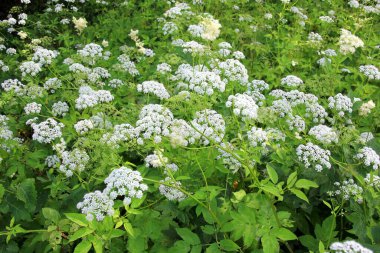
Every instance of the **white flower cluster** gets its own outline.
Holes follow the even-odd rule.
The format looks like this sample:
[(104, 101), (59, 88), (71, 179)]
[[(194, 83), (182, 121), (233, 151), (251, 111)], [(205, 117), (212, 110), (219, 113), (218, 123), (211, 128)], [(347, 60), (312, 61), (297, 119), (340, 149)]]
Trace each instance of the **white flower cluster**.
[(21, 95), (25, 86), (17, 79), (8, 79), (1, 83), (1, 87), (7, 92), (11, 91), (13, 90), (17, 95)]
[(43, 86), (45, 90), (50, 91), (52, 93), (54, 93), (56, 89), (60, 88), (62, 85), (62, 81), (57, 78), (51, 78), (49, 79), (45, 82)]
[(266, 144), (268, 141), (269, 140), (267, 132), (261, 128), (253, 127), (252, 127), (250, 131), (247, 132), (247, 136), (250, 143), (253, 147), (262, 146), (266, 146)]
[(325, 167), (329, 169), (331, 168), (331, 165), (329, 161), (329, 157), (331, 154), (329, 150), (325, 150), (314, 144), (310, 142), (309, 142), (305, 145), (302, 144), (297, 147), (296, 152), (297, 155), (300, 162), (304, 163), (305, 167), (308, 168), (312, 166), (317, 172), (321, 172), (323, 169)]
[(178, 16), (187, 15), (191, 14), (190, 7), (187, 3), (181, 3), (177, 2), (174, 7), (171, 8), (164, 13), (164, 17), (172, 18), (173, 19), (177, 17)]
[(45, 160), (45, 164), (50, 168), (54, 167), (61, 162), (60, 161), (60, 160), (58, 156), (56, 155), (49, 155), (51, 156), (47, 156)]
[(143, 107), (139, 115), (139, 119), (136, 123), (136, 130), (139, 136), (137, 141), (139, 145), (143, 144), (143, 139), (149, 139), (154, 136), (154, 140), (157, 144), (161, 142), (161, 136), (169, 136), (169, 129), (172, 123), (173, 119), (173, 115), (170, 110), (158, 104), (150, 104)]
[(222, 74), (230, 81), (236, 81), (245, 86), (248, 85), (248, 72), (246, 68), (239, 60), (233, 59), (227, 59), (227, 60), (218, 64), (218, 68), (220, 69)]
[(183, 48), (183, 52), (185, 53), (189, 53), (193, 55), (202, 55), (205, 53), (206, 47), (203, 45), (195, 41), (188, 41), (190, 42), (185, 42), (180, 46)]
[(200, 134), (193, 129), (185, 120), (179, 119), (175, 119), (172, 124), (170, 128), (170, 134), (169, 136), (171, 144), (173, 147), (182, 146), (180, 147), (188, 146), (189, 144), (193, 144), (197, 141), (196, 140), (200, 138)]
[(324, 123), (325, 119), (328, 115), (324, 108), (318, 103), (318, 98), (312, 94), (308, 94), (301, 92), (297, 90), (292, 90), (288, 92), (281, 90), (273, 90), (269, 94), (280, 99), (274, 101), (271, 107), (274, 111), (280, 114), (280, 117), (284, 117), (287, 113), (289, 116), (292, 112), (292, 107), (295, 107), (304, 104), (306, 108), (306, 112), (305, 117), (312, 117), (315, 123), (319, 122)]
[(373, 251), (364, 247), (360, 244), (354, 241), (346, 241), (344, 242), (335, 242), (330, 245), (330, 250), (332, 250), (336, 253), (373, 253)]
[(166, 63), (160, 63), (162, 64), (158, 64), (157, 67), (157, 72), (161, 73), (162, 74), (168, 73), (171, 72), (172, 69), (170, 65)]
[(372, 140), (373, 138), (374, 140), (374, 135), (370, 132), (364, 132), (360, 134), (359, 141), (364, 144)]
[(196, 112), (195, 118), (191, 122), (192, 126), (196, 129), (196, 131), (202, 135), (200, 140), (203, 145), (208, 145), (210, 142), (210, 140), (220, 144), (224, 136), (225, 132), (225, 122), (222, 116), (215, 111), (210, 109), (206, 109), (201, 111)]
[(40, 72), (42, 71), (41, 66), (39, 63), (36, 63), (32, 61), (26, 61), (28, 62), (24, 62), (19, 66), (21, 73), (22, 71), (22, 76), (25, 77), (26, 75), (30, 75), (34, 77), (35, 76)]
[(290, 87), (297, 87), (303, 84), (304, 83), (303, 80), (296, 76), (292, 75), (290, 75), (286, 76), (287, 77), (281, 79), (281, 85), (286, 85)]
[(313, 127), (309, 130), (309, 135), (313, 136), (319, 141), (324, 144), (338, 143), (338, 136), (336, 132), (331, 128), (325, 125), (318, 125)]
[(149, 93), (151, 93), (155, 95), (161, 99), (166, 99), (170, 98), (170, 95), (165, 88), (165, 87), (163, 84), (156, 81), (145, 81), (140, 84), (137, 85), (137, 90), (138, 92), (142, 92), (146, 94)]
[(86, 151), (76, 148), (70, 152), (68, 151), (63, 151), (60, 153), (61, 159), (61, 164), (59, 168), (59, 171), (63, 173), (68, 177), (70, 177), (76, 172), (80, 173), (81, 172), (85, 169), (85, 167), (90, 160), (90, 158), (87, 154)]
[(148, 155), (144, 160), (146, 164), (146, 167), (155, 167), (153, 168), (164, 167), (169, 162), (168, 158), (163, 155), (163, 150), (155, 150), (153, 153), (153, 154)]
[(342, 93), (339, 93), (333, 97), (329, 97), (328, 100), (329, 104), (329, 108), (337, 111), (339, 116), (342, 117), (345, 115), (345, 112), (352, 113), (352, 108), (353, 104), (350, 98), (341, 94)]
[(354, 35), (349, 31), (342, 28), (341, 33), (339, 40), (340, 52), (345, 55), (355, 53), (356, 49), (362, 47), (364, 47), (364, 42), (358, 37)]
[(104, 181), (106, 187), (102, 192), (111, 198), (110, 199), (114, 200), (119, 196), (124, 196), (123, 204), (129, 205), (133, 198), (141, 199), (143, 196), (143, 192), (147, 190), (148, 186), (142, 183), (143, 179), (139, 171), (134, 171), (127, 167), (120, 167), (120, 168), (113, 170), (109, 175)]
[(36, 114), (40, 113), (42, 106), (42, 105), (35, 102), (31, 102), (33, 103), (28, 103), (24, 108), (24, 110), (27, 115), (32, 114)]
[(54, 50), (49, 50), (41, 47), (37, 47), (35, 50), (35, 52), (32, 58), (33, 61), (39, 64), (40, 64), (40, 66), (46, 65), (50, 65), (51, 64), (53, 59), (54, 59), (58, 56), (58, 52)]
[(80, 56), (87, 58), (85, 57), (96, 59), (94, 58), (99, 58), (103, 56), (103, 49), (100, 45), (93, 43), (89, 43), (91, 44), (87, 44), (83, 49), (77, 51)]
[(79, 96), (76, 100), (76, 104), (75, 107), (80, 110), (87, 109), (85, 108), (93, 107), (99, 103), (106, 103), (111, 102), (114, 98), (110, 92), (105, 90), (100, 90), (96, 91), (91, 88), (92, 87), (86, 86), (82, 86), (79, 90)]
[(320, 16), (319, 19), (324, 22), (329, 23), (333, 23), (334, 21), (334, 19), (332, 17), (328, 16)]
[(36, 140), (41, 143), (50, 143), (57, 138), (60, 138), (62, 135), (61, 129), (65, 126), (63, 123), (59, 123), (52, 118), (48, 118), (47, 120), (42, 122), (38, 124), (36, 123), (32, 123), (31, 126), (33, 128), (34, 132), (32, 136), (33, 140)]
[(365, 147), (361, 149), (360, 149), (358, 153), (358, 154), (355, 155), (355, 158), (362, 160), (363, 160), (365, 166), (372, 166), (373, 169), (376, 170), (379, 168), (380, 164), (380, 158), (376, 151), (369, 147)]
[(366, 116), (370, 113), (372, 112), (370, 111), (376, 107), (375, 103), (371, 100), (366, 103), (363, 103), (359, 109), (359, 115), (362, 116)]
[(317, 33), (313, 32), (310, 32), (308, 35), (308, 40), (310, 43), (317, 44), (321, 42), (322, 40), (323, 42), (323, 39), (321, 35)]
[(226, 103), (226, 107), (233, 107), (233, 113), (238, 116), (240, 116), (244, 119), (256, 119), (258, 114), (257, 115), (258, 107), (253, 98), (250, 96), (246, 94), (239, 94), (239, 93), (235, 95), (230, 95), (227, 102)]
[(372, 175), (368, 173), (364, 179), (364, 180), (366, 184), (380, 189), (380, 177), (376, 175)]
[(107, 195), (102, 192), (97, 190), (97, 191), (89, 193), (84, 195), (84, 197), (83, 201), (77, 204), (77, 208), (80, 209), (83, 214), (86, 214), (86, 219), (90, 221), (92, 221), (95, 215), (95, 217), (97, 221), (102, 221), (105, 217), (106, 215), (111, 216), (115, 213), (113, 207), (114, 203), (112, 199), (110, 199)]
[(192, 90), (197, 93), (202, 95), (206, 94), (208, 95), (212, 95), (215, 89), (220, 90), (218, 91), (224, 92), (226, 84), (220, 77), (218, 74), (208, 70), (207, 66), (201, 65), (192, 66), (189, 64), (181, 64), (178, 68), (175, 74), (172, 78), (173, 81), (179, 81), (177, 87), (180, 89)]
[(113, 88), (117, 88), (121, 86), (124, 86), (125, 85), (123, 81), (119, 79), (113, 79), (109, 81), (108, 86), (112, 87)]
[(9, 140), (13, 138), (13, 132), (10, 130), (8, 125), (7, 122), (10, 119), (7, 116), (0, 114), (0, 138), (5, 140)]
[[(172, 186), (163, 185), (165, 184), (160, 184), (159, 189), (160, 193), (165, 196), (168, 200), (173, 201), (177, 201), (179, 202), (185, 199), (186, 197), (186, 195), (181, 191), (176, 188), (181, 188), (181, 184), (179, 181), (175, 181), (175, 180), (169, 177), (164, 178), (166, 179), (159, 181), (170, 185)], [(170, 187), (173, 186), (175, 187)]]
[(355, 183), (353, 179), (347, 179), (349, 180), (345, 180), (341, 183), (339, 182), (335, 182), (334, 185), (339, 188), (335, 191), (333, 193), (334, 196), (340, 196), (345, 200), (349, 200), (352, 196), (358, 203), (362, 203), (363, 199), (362, 195), (363, 191), (362, 187), (361, 187), (356, 184)]
[(380, 80), (380, 73), (378, 69), (378, 68), (373, 65), (363, 65), (359, 67), (359, 71), (364, 74), (364, 75), (368, 77), (368, 79), (373, 80)]
[(88, 132), (92, 129), (94, 128), (93, 122), (90, 120), (86, 119), (84, 120), (78, 121), (74, 126), (75, 129), (78, 134), (83, 135)]
[(178, 27), (175, 23), (171, 22), (165, 22), (165, 23), (162, 28), (163, 34), (166, 35), (175, 33), (178, 29)]
[(1, 59), (0, 61), (0, 67), (3, 72), (8, 72), (9, 70), (9, 66), (7, 66)]
[(58, 101), (52, 105), (52, 114), (55, 116), (65, 116), (68, 111), (69, 113), (69, 107), (67, 103), (66, 102)]
[(112, 133), (109, 132), (104, 134), (101, 139), (101, 142), (106, 144), (114, 148), (119, 148), (119, 143), (121, 142), (125, 142), (130, 141), (136, 138), (137, 136), (135, 128), (131, 125), (127, 123), (123, 124), (117, 125), (115, 125)]
[(128, 56), (124, 54), (118, 57), (118, 60), (121, 64), (121, 68), (132, 76), (136, 76), (140, 74), (134, 62), (130, 60), (129, 56)]
[(230, 169), (233, 174), (237, 172), (242, 166), (242, 165), (229, 151), (233, 152), (235, 149), (235, 147), (230, 143), (224, 144), (226, 143), (221, 143), (220, 146), (224, 149), (218, 148), (218, 152), (220, 153), (217, 157), (218, 160), (221, 160), (224, 165), (225, 166)]
[(301, 132), (305, 130), (306, 124), (302, 117), (301, 117), (297, 115), (293, 116), (294, 115), (289, 115), (289, 117), (286, 121), (289, 127), (289, 130), (294, 130), (294, 128), (297, 132)]

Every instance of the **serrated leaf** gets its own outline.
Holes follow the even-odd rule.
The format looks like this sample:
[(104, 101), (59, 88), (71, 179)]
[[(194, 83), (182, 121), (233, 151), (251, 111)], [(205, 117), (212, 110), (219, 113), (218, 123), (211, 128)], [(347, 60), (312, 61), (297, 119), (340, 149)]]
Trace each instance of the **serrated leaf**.
[(306, 195), (301, 191), (297, 189), (292, 188), (292, 189), (289, 190), (293, 193), (299, 198), (307, 202), (308, 204), (309, 202), (309, 201)]
[(280, 200), (282, 200), (282, 198), (283, 198), (279, 189), (275, 186), (269, 182), (268, 183), (268, 184), (261, 186), (261, 189), (275, 196), (279, 197)]
[(74, 250), (74, 253), (85, 253), (89, 252), (92, 246), (91, 242), (87, 240), (83, 241), (76, 246)]
[(224, 239), (220, 241), (220, 248), (227, 251), (237, 251), (240, 247), (236, 243), (229, 239)]
[(284, 241), (295, 240), (297, 239), (297, 237), (294, 233), (289, 230), (285, 228), (274, 228), (276, 229), (272, 229), (273, 234), (278, 238)]
[(85, 228), (81, 228), (76, 231), (72, 236), (70, 236), (69, 242), (71, 242), (81, 238), (85, 236), (94, 232), (94, 229), (91, 229), (87, 227), (83, 227)]
[(294, 172), (290, 174), (287, 180), (287, 186), (288, 188), (292, 188), (296, 182), (297, 180), (297, 172)]
[(84, 214), (72, 213), (65, 213), (65, 215), (68, 219), (81, 226), (88, 226), (89, 223), (87, 219), (86, 219)]
[(199, 238), (197, 234), (193, 233), (190, 229), (186, 228), (177, 228), (176, 230), (179, 235), (183, 240), (187, 242), (191, 245), (197, 245), (201, 243)]
[(117, 229), (115, 229), (111, 231), (110, 238), (116, 238), (124, 235), (125, 233), (125, 231)]
[(275, 184), (278, 182), (278, 175), (275, 169), (269, 164), (266, 165), (266, 166), (268, 174), (272, 182)]
[(261, 238), (261, 240), (263, 248), (263, 252), (266, 253), (278, 253), (279, 251), (279, 244), (275, 236), (267, 234)]
[(55, 222), (53, 223), (58, 223), (58, 222), (60, 219), (60, 215), (58, 211), (52, 208), (42, 208), (42, 213), (45, 218), (45, 219)]
[(318, 184), (315, 183), (315, 182), (305, 179), (300, 179), (295, 183), (295, 187), (298, 188), (303, 188), (308, 190), (310, 188), (318, 188)]
[(20, 183), (17, 188), (16, 197), (20, 200), (25, 203), (25, 206), (28, 211), (32, 212), (35, 210), (36, 206), (37, 196), (37, 192), (35, 188), (35, 179), (33, 178), (27, 178)]

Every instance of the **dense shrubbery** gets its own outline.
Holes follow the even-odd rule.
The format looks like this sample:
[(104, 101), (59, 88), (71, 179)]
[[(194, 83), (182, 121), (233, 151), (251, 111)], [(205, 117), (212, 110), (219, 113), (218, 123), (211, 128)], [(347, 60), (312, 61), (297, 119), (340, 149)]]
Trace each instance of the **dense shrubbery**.
[(300, 1), (196, 0), (179, 3), (172, 1), (147, 1), (51, 0), (44, 11), (28, 15), (23, 12), (34, 1), (22, 0), (23, 5), (12, 9), (10, 15), (1, 22), (0, 54), (0, 160), (1, 164), (0, 199), (0, 252), (340, 252), (380, 252), (379, 108), (379, 40), (379, 3), (375, 1)]

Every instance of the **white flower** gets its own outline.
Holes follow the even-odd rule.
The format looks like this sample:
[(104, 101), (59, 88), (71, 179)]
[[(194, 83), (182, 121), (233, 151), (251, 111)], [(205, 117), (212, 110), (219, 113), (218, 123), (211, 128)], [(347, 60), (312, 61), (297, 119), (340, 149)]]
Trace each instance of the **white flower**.
[(380, 73), (378, 69), (378, 68), (373, 65), (363, 65), (359, 67), (359, 71), (364, 74), (364, 75), (368, 77), (368, 79), (373, 80), (380, 80)]
[(91, 120), (89, 120), (85, 119), (85, 120), (78, 121), (74, 126), (75, 129), (78, 134), (82, 135), (88, 132), (92, 129), (94, 128), (94, 126)]
[(210, 140), (220, 144), (224, 136), (225, 132), (225, 122), (222, 116), (215, 111), (210, 109), (206, 109), (201, 111), (196, 112), (195, 118), (191, 121), (191, 125), (195, 128), (197, 132), (201, 134), (202, 136), (200, 140), (203, 145), (208, 145), (210, 142)]
[(42, 69), (41, 70), (41, 65), (32, 61), (27, 61), (22, 63), (19, 68), (20, 68), (23, 77), (27, 75), (36, 76)]
[(102, 192), (111, 198), (109, 199), (115, 199), (119, 196), (124, 196), (124, 201), (123, 201), (125, 205), (129, 205), (132, 198), (142, 199), (143, 195), (143, 192), (147, 190), (148, 186), (142, 183), (143, 179), (139, 171), (134, 171), (127, 167), (120, 167), (120, 168), (113, 170), (109, 175), (104, 181), (106, 187)]
[(24, 110), (27, 115), (32, 114), (36, 114), (40, 113), (42, 106), (42, 105), (35, 102), (31, 102), (33, 103), (28, 103), (24, 108)]
[(61, 129), (65, 126), (61, 123), (58, 123), (58, 122), (51, 118), (46, 119), (48, 120), (42, 122), (38, 124), (34, 123), (31, 125), (34, 131), (33, 135), (32, 136), (33, 140), (36, 140), (41, 143), (50, 143), (57, 138), (60, 138), (62, 135)]
[(105, 217), (107, 215), (111, 216), (114, 212), (113, 207), (114, 203), (112, 199), (110, 199), (105, 193), (98, 191), (94, 191), (96, 192), (89, 193), (85, 195), (83, 201), (77, 204), (77, 208), (80, 209), (83, 214), (86, 214), (86, 219), (90, 221), (92, 221), (95, 215), (95, 217), (97, 221), (102, 221)]
[(165, 87), (163, 84), (156, 81), (145, 81), (142, 83), (137, 85), (137, 91), (140, 92), (147, 93), (151, 93), (155, 95), (161, 99), (166, 99), (170, 98), (170, 95), (165, 88)]
[(332, 194), (336, 196), (341, 196), (344, 200), (348, 200), (352, 198), (360, 204), (361, 202), (362, 204), (363, 199), (362, 195), (363, 191), (362, 187), (361, 187), (356, 184), (355, 183), (353, 179), (347, 179), (349, 180), (344, 180), (342, 183), (336, 182), (333, 184), (338, 187), (338, 190), (337, 190)]
[(302, 85), (304, 82), (298, 77), (293, 75), (290, 75), (286, 76), (287, 77), (281, 79), (281, 85), (286, 85), (290, 87), (296, 87)]
[(346, 112), (351, 113), (353, 104), (350, 98), (341, 94), (342, 93), (339, 93), (333, 97), (329, 97), (328, 100), (329, 104), (329, 108), (333, 109), (336, 111), (337, 111), (339, 116), (342, 117), (344, 116)]
[(219, 36), (220, 32), (221, 25), (218, 20), (216, 20), (211, 17), (205, 17), (207, 18), (203, 18), (203, 19), (199, 24), (203, 29), (201, 36), (203, 39), (212, 41), (216, 39)]
[(302, 144), (297, 147), (296, 151), (299, 161), (304, 163), (305, 167), (308, 168), (312, 166), (316, 171), (321, 172), (323, 169), (323, 167), (330, 169), (331, 165), (329, 161), (330, 152), (329, 150), (325, 150), (314, 144), (310, 142), (305, 145)]
[(364, 47), (364, 42), (358, 37), (354, 35), (349, 31), (344, 29), (341, 30), (341, 35), (339, 40), (340, 52), (345, 55), (355, 53), (356, 49), (360, 47)]
[(365, 166), (370, 167), (371, 165), (373, 169), (376, 170), (379, 168), (380, 164), (380, 158), (376, 151), (369, 147), (365, 147), (361, 149), (360, 149), (357, 155), (354, 157), (363, 161)]
[(84, 18), (80, 18), (76, 19), (74, 16), (72, 19), (72, 21), (74, 24), (75, 28), (78, 32), (78, 34), (81, 34), (83, 30), (87, 27), (87, 20)]
[(185, 199), (186, 197), (186, 195), (181, 191), (176, 188), (181, 188), (181, 184), (179, 181), (175, 181), (175, 180), (169, 177), (166, 177), (165, 180), (161, 180), (160, 182), (174, 186), (174, 187), (169, 186), (162, 184), (160, 184), (159, 189), (160, 193), (165, 196), (168, 200), (173, 201), (177, 201), (179, 202)]
[(239, 94), (239, 93), (235, 95), (230, 95), (227, 102), (226, 103), (226, 107), (231, 107), (233, 108), (233, 112), (235, 115), (243, 117), (243, 119), (247, 118), (248, 119), (253, 119), (257, 118), (257, 113), (258, 107), (255, 102), (253, 98), (246, 94)]
[(359, 109), (359, 115), (363, 116), (367, 116), (371, 111), (371, 110), (375, 108), (375, 103), (371, 100), (366, 103), (363, 103)]
[(253, 147), (260, 146), (266, 146), (267, 143), (269, 139), (268, 137), (268, 133), (264, 130), (262, 128), (252, 127), (250, 131), (247, 132), (247, 136), (250, 143)]
[(77, 148), (70, 152), (68, 151), (63, 151), (60, 153), (62, 161), (60, 167), (59, 166), (59, 171), (63, 173), (68, 177), (72, 176), (74, 172), (82, 172), (85, 168), (87, 164), (90, 160), (90, 158), (85, 151)]
[(325, 125), (318, 125), (313, 127), (312, 127), (309, 132), (309, 135), (313, 136), (319, 141), (324, 144), (338, 143), (338, 137), (335, 131), (331, 130), (333, 129)]
[(65, 116), (68, 111), (69, 113), (69, 107), (67, 103), (65, 102), (58, 101), (52, 105), (52, 114), (55, 116)]

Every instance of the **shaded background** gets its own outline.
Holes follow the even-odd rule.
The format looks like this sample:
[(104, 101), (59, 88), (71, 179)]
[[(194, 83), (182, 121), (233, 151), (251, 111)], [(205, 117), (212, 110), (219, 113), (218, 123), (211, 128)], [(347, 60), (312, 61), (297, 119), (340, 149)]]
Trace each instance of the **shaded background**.
[[(21, 4), (21, 1), (19, 0), (0, 0), (0, 19), (5, 19), (10, 9), (14, 6), (18, 5), (25, 6), (25, 4)], [(31, 3), (27, 5), (26, 9), (26, 13), (29, 14), (33, 12), (40, 11), (42, 11), (47, 1), (48, 0), (31, 0)]]

